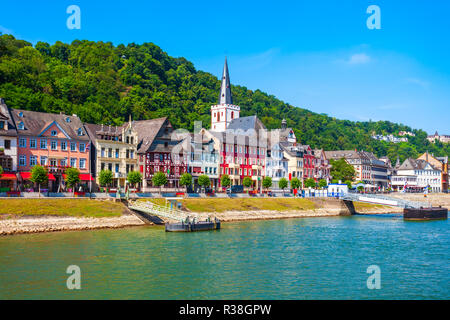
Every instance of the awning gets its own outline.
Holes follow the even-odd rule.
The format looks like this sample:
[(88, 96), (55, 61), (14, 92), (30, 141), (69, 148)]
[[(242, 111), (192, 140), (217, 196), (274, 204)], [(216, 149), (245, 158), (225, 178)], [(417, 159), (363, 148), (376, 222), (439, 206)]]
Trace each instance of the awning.
[(17, 180), (16, 174), (12, 173), (4, 173), (0, 176), (0, 180)]
[[(94, 180), (90, 174), (79, 174), (80, 181), (94, 181)], [(66, 179), (66, 174), (63, 174), (63, 178)]]
[[(31, 178), (31, 172), (20, 172), (20, 176), (21, 176), (23, 180), (30, 180)], [(56, 181), (54, 180), (56, 180), (55, 176), (51, 173), (48, 173), (48, 180)]]
[(94, 181), (94, 180), (90, 174), (80, 174), (79, 176), (81, 181)]

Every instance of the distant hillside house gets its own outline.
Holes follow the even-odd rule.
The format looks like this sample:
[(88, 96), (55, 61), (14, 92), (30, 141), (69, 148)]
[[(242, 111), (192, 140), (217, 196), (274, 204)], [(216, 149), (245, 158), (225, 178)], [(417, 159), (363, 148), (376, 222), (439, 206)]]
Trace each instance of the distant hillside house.
[(436, 140), (441, 142), (444, 143), (450, 143), (450, 135), (439, 135), (437, 131), (436, 131), (434, 135), (431, 135), (427, 136), (427, 140), (431, 142), (431, 143), (435, 143)]

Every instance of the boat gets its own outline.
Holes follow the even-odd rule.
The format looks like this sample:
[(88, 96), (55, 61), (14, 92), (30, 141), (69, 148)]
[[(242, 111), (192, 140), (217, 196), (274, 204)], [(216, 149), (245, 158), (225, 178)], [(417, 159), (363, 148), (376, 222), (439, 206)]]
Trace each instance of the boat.
[(187, 232), (202, 231), (215, 230), (219, 230), (221, 226), (221, 223), (219, 219), (215, 218), (212, 220), (208, 218), (206, 221), (198, 221), (197, 222), (195, 218), (191, 221), (189, 218), (185, 221), (174, 223), (165, 223), (165, 232)]
[(448, 210), (447, 208), (443, 208), (440, 206), (438, 207), (422, 208), (406, 208), (405, 207), (403, 216), (404, 220), (411, 220), (415, 221), (428, 220), (434, 220), (447, 219), (448, 217)]

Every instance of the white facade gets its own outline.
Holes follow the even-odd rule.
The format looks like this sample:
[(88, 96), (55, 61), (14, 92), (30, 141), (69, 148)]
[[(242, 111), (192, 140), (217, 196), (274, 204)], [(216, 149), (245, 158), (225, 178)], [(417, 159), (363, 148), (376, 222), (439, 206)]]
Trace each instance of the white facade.
[(234, 119), (239, 118), (240, 111), (240, 107), (236, 105), (226, 104), (215, 105), (211, 106), (211, 130), (213, 131), (222, 132), (226, 130), (230, 122)]
[(289, 171), (288, 166), (289, 160), (284, 157), (282, 148), (280, 147), (279, 143), (278, 143), (271, 147), (270, 154), (266, 159), (266, 176), (271, 177), (272, 179), (272, 189), (279, 189), (279, 181), (282, 177), (288, 179), (288, 175)]
[(441, 192), (441, 171), (435, 168), (428, 163), (427, 163), (423, 169), (408, 169), (406, 170), (398, 169), (395, 175), (392, 176), (391, 181), (392, 186), (403, 190), (403, 187), (408, 187), (409, 186), (421, 188), (430, 188), (432, 192)]
[(5, 136), (1, 136), (0, 134), (0, 149), (3, 149), (4, 155), (12, 158), (12, 170), (7, 169), (9, 168), (4, 168), (4, 171), (17, 171), (17, 137)]

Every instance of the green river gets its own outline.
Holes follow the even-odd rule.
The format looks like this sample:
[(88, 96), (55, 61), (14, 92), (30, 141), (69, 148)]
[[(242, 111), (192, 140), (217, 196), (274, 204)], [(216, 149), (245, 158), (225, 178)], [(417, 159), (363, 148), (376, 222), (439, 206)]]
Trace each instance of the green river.
[[(192, 233), (166, 233), (163, 226), (136, 227), (119, 229), (6, 236), (0, 237), (0, 299), (298, 299), (450, 299), (450, 267), (449, 262), (450, 234), (448, 220), (425, 222), (405, 222), (397, 215), (329, 217), (223, 223), (223, 230)], [(81, 271), (81, 290), (69, 290), (65, 283), (70, 275), (65, 272), (69, 265), (78, 265)], [(371, 264), (380, 267), (380, 289), (368, 289), (367, 280), (370, 275), (366, 270)]]

